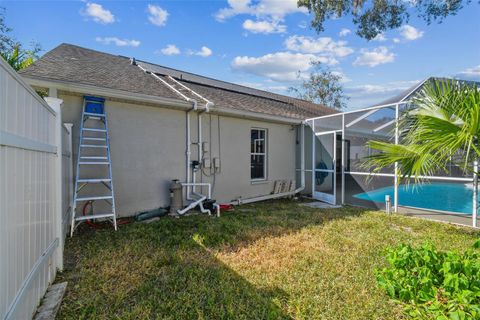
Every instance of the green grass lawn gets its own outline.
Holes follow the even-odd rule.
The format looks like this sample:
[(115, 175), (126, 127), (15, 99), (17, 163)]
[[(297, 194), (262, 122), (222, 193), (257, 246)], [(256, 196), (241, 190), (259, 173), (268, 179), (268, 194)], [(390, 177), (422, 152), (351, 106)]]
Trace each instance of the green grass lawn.
[(400, 319), (402, 308), (391, 301), (376, 284), (374, 270), (385, 265), (384, 248), (402, 243), (421, 244), (429, 240), (440, 249), (464, 249), (471, 246), (479, 234), (469, 229), (438, 223), (349, 207), (338, 209), (312, 209), (288, 200), (240, 206), (218, 219), (201, 215), (177, 218), (165, 217), (156, 223), (121, 226), (118, 232), (108, 229), (95, 231), (83, 227), (66, 245), (66, 266), (58, 281), (68, 281), (68, 288), (58, 315), (59, 319), (335, 319)]

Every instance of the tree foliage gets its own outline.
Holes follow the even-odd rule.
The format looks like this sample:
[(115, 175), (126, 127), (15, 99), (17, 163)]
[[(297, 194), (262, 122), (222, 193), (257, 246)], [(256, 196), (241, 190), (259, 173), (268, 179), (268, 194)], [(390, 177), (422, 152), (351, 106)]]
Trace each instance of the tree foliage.
[(430, 176), (440, 171), (449, 172), (446, 164), (450, 161), (467, 171), (473, 160), (480, 158), (480, 147), (479, 143), (480, 129), (480, 90), (476, 85), (464, 83), (454, 80), (438, 80), (427, 84), (412, 102), (415, 108), (403, 114), (399, 122), (400, 144), (396, 144), (382, 141), (368, 141), (367, 146), (380, 152), (367, 157), (364, 162), (365, 168), (374, 168), (373, 171), (378, 171), (397, 162), (401, 176), (418, 180), (423, 176)]
[(299, 72), (299, 79), (302, 79), (301, 83), (298, 87), (293, 87), (289, 88), (289, 91), (295, 94), (298, 98), (330, 107), (339, 110), (345, 109), (348, 98), (343, 91), (343, 87), (340, 82), (342, 78), (342, 76), (324, 67), (318, 62), (312, 62), (313, 70), (307, 78), (303, 80)]
[(324, 31), (324, 22), (328, 19), (340, 17), (347, 15), (352, 15), (354, 24), (357, 26), (357, 34), (362, 37), (369, 40), (374, 38), (379, 34), (387, 30), (397, 28), (408, 22), (410, 17), (410, 12), (416, 12), (417, 16), (423, 19), (429, 24), (435, 21), (442, 22), (447, 16), (456, 14), (464, 5), (469, 4), (472, 0), (418, 0), (412, 1), (390, 0), (374, 0), (370, 1), (362, 0), (298, 0), (298, 6), (307, 8), (314, 17), (311, 23), (313, 28), (320, 32)]
[(33, 63), (38, 58), (38, 54), (41, 50), (40, 44), (36, 43), (32, 43), (29, 49), (26, 48), (11, 35), (12, 29), (7, 26), (5, 22), (5, 9), (0, 6), (0, 56), (6, 61), (17, 71), (27, 67)]

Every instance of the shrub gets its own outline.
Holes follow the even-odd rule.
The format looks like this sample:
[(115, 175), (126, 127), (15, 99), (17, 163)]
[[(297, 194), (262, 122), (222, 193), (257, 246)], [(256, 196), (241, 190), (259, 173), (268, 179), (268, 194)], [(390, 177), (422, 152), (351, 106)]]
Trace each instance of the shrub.
[(390, 297), (404, 305), (406, 315), (414, 319), (480, 319), (480, 254), (478, 250), (480, 244), (480, 240), (474, 244), (473, 248), (461, 253), (453, 251), (443, 252), (438, 250), (431, 244), (426, 244), (418, 248), (403, 244), (387, 251), (387, 259), (390, 266), (381, 270), (376, 270), (377, 281)]

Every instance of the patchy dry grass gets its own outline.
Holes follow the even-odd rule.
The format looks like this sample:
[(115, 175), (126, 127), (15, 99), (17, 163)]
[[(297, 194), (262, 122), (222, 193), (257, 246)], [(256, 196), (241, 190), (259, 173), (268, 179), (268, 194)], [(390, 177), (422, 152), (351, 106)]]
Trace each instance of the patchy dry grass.
[(401, 243), (421, 244), (430, 240), (440, 249), (464, 249), (472, 245), (478, 234), (470, 230), (448, 225), (363, 210), (358, 208), (324, 209), (311, 209), (287, 200), (243, 206), (219, 219), (202, 216), (192, 216), (179, 219), (166, 217), (155, 223), (124, 226), (116, 233), (109, 229), (93, 231), (85, 228), (72, 239), (68, 240), (66, 248), (67, 260), (66, 271), (59, 276), (59, 281), (68, 281), (69, 285), (59, 313), (59, 319), (141, 319), (150, 318), (175, 319), (401, 319), (401, 311), (377, 286), (373, 271), (387, 262), (383, 259), (384, 248)]

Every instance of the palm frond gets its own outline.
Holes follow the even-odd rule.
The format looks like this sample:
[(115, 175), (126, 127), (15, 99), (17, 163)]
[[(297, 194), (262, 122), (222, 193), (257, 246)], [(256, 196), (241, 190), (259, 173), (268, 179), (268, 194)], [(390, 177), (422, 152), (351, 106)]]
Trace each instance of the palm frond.
[(455, 155), (462, 155), (463, 161), (457, 164), (466, 171), (472, 160), (480, 158), (480, 148), (478, 139), (480, 132), (480, 92), (476, 86), (467, 85), (454, 80), (446, 81), (433, 81), (427, 85), (423, 89), (413, 100), (415, 108), (403, 114), (399, 122), (400, 144), (396, 145), (388, 142), (376, 141), (369, 141), (367, 146), (379, 152), (364, 159), (364, 166), (369, 167), (374, 167), (374, 172), (397, 163), (402, 177), (415, 177), (416, 181), (421, 176), (428, 176), (440, 171), (447, 171), (446, 164)]

